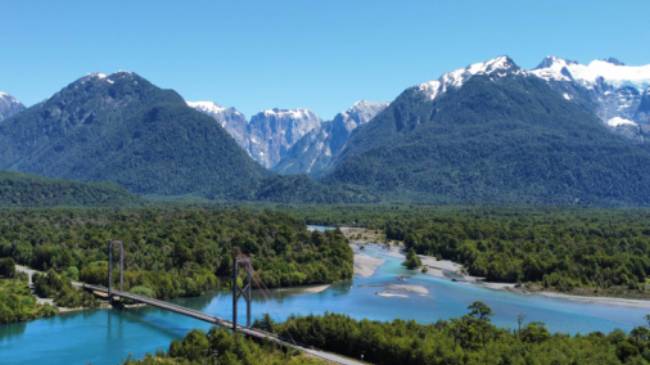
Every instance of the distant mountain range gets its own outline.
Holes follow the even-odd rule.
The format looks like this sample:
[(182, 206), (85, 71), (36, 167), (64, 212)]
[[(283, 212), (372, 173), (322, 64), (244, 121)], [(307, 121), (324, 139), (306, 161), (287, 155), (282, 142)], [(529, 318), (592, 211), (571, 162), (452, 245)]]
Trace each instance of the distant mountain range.
[(85, 181), (112, 181), (137, 194), (156, 196), (196, 195), (210, 199), (302, 201), (366, 201), (355, 192), (335, 186), (323, 186), (309, 179), (301, 182), (302, 197), (297, 190), (279, 191), (289, 186), (283, 180), (253, 161), (228, 133), (213, 119), (193, 109), (174, 91), (160, 89), (135, 73), (120, 72), (109, 75), (97, 73), (85, 76), (65, 87), (50, 98), (0, 122), (0, 170), (20, 171), (44, 176)]
[(340, 150), (347, 140), (351, 131), (358, 126), (367, 122), (389, 104), (359, 101), (346, 111), (336, 115), (333, 120), (324, 122), (313, 112), (305, 108), (291, 109), (269, 109), (253, 115), (249, 122), (242, 113), (232, 107), (226, 108), (212, 101), (187, 101), (189, 106), (214, 118), (237, 142), (252, 158), (266, 168), (284, 174), (299, 174), (304, 173), (316, 175), (328, 167), (331, 160)]
[(112, 181), (139, 195), (196, 195), (212, 199), (300, 202), (366, 202), (381, 199), (425, 202), (545, 204), (650, 204), (650, 145), (646, 142), (650, 132), (650, 66), (627, 66), (614, 59), (596, 60), (585, 65), (555, 57), (545, 58), (535, 69), (522, 69), (511, 59), (504, 56), (445, 73), (438, 78), (406, 89), (391, 103), (360, 102), (326, 122), (308, 109), (268, 109), (248, 119), (236, 109), (223, 107), (213, 102), (184, 100), (172, 90), (161, 90), (135, 73), (93, 74), (73, 82), (48, 99), (27, 109), (6, 94), (0, 94), (0, 169), (85, 181)]
[(279, 162), (273, 167), (274, 171), (284, 174), (295, 174), (306, 173), (314, 176), (318, 176), (330, 167), (331, 162), (341, 152), (353, 130), (371, 120), (388, 106), (388, 103), (378, 102), (359, 101), (346, 111), (336, 115), (332, 121), (325, 122), (314, 128), (300, 139), (287, 151)]

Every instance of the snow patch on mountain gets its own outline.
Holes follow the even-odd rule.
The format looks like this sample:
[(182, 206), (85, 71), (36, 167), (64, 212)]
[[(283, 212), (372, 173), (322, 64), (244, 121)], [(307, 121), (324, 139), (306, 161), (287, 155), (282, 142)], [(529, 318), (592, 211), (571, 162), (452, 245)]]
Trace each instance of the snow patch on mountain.
[(318, 118), (315, 113), (310, 110), (304, 108), (290, 109), (285, 109), (274, 108), (262, 111), (265, 117), (281, 118), (296, 119), (311, 119)]
[(640, 89), (650, 86), (650, 65), (636, 66), (631, 66), (625, 65), (616, 60), (594, 60), (587, 64), (581, 64), (574, 61), (568, 61), (561, 58), (550, 56), (543, 63), (531, 72), (537, 76), (547, 80), (564, 81), (569, 81), (574, 80), (589, 88), (593, 88), (601, 81), (616, 87), (630, 86)]
[(250, 136), (250, 144), (248, 147), (249, 154), (262, 165), (268, 168), (272, 168), (276, 164), (284, 157), (291, 147), (306, 134), (320, 126), (321, 122), (320, 118), (312, 111), (304, 108), (288, 109), (273, 108), (265, 110), (252, 116), (248, 126), (248, 132)]
[(211, 117), (234, 138), (238, 145), (246, 150), (248, 150), (250, 143), (248, 129), (248, 122), (243, 114), (236, 109), (231, 107), (224, 107), (212, 101), (186, 101), (186, 104), (190, 107)]
[(217, 114), (221, 113), (226, 110), (226, 108), (214, 102), (210, 101), (186, 101), (187, 105), (202, 112), (210, 114)]
[(340, 119), (341, 123), (345, 126), (346, 130), (350, 132), (357, 127), (368, 122), (380, 112), (384, 110), (389, 104), (388, 102), (376, 102), (364, 100), (361, 100), (356, 102), (349, 108), (345, 111), (336, 115), (333, 120)]
[[(434, 100), (452, 88), (460, 88), (472, 77), (478, 75), (487, 75), (492, 78), (496, 78), (512, 75), (518, 75), (526, 77), (536, 77), (543, 80), (565, 100), (574, 103), (578, 103), (590, 109), (608, 126), (614, 131), (636, 140), (644, 140), (644, 135), (650, 133), (650, 65), (629, 66), (613, 58), (594, 60), (586, 64), (549, 55), (536, 68), (529, 70), (520, 69), (509, 57), (502, 56), (484, 62), (480, 62), (443, 74), (440, 78), (417, 85), (416, 89), (430, 100)], [(634, 125), (623, 121), (634, 122)]]
[(503, 77), (512, 74), (525, 74), (526, 72), (522, 70), (507, 56), (500, 56), (484, 62), (475, 63), (463, 68), (458, 69), (444, 74), (438, 79), (429, 81), (418, 85), (418, 89), (426, 95), (431, 101), (451, 88), (461, 88), (465, 82), (475, 75), (488, 75), (492, 77)]
[(639, 125), (635, 122), (631, 120), (620, 117), (613, 117), (607, 121), (607, 125), (611, 127), (616, 127), (629, 125), (630, 126), (635, 126)]
[(603, 122), (614, 131), (634, 140), (641, 141), (645, 139), (644, 135), (650, 130), (650, 119), (646, 109), (645, 102), (647, 90), (650, 86), (650, 65), (634, 66), (628, 66), (615, 59), (594, 60), (587, 64), (583, 64), (553, 56), (548, 56), (529, 73), (548, 82), (549, 86), (562, 94), (565, 99), (583, 104), (593, 109), (595, 113)]
[(329, 167), (334, 157), (338, 155), (347, 142), (352, 131), (362, 125), (370, 121), (387, 107), (390, 103), (361, 100), (355, 103), (345, 111), (337, 114), (333, 120), (322, 123), (319, 128), (312, 130), (299, 140), (274, 167), (274, 171), (286, 174), (306, 173), (317, 176)]

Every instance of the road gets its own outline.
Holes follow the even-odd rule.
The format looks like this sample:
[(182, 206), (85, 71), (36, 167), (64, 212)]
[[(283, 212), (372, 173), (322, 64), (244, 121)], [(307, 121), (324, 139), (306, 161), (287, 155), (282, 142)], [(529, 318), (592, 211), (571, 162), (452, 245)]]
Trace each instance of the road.
[[(368, 363), (363, 362), (336, 354), (316, 349), (307, 348), (281, 339), (274, 334), (257, 329), (238, 326), (237, 331), (247, 336), (275, 343), (281, 346), (294, 349), (305, 353), (313, 357), (319, 358), (335, 364), (346, 365), (367, 365)], [(232, 328), (232, 322), (221, 318), (209, 315), (200, 311), (184, 307), (164, 301), (113, 289), (111, 295), (128, 299), (155, 307), (184, 315), (219, 326), (227, 328)], [(86, 284), (82, 284), (83, 288), (94, 292), (107, 293), (109, 289), (99, 286)]]

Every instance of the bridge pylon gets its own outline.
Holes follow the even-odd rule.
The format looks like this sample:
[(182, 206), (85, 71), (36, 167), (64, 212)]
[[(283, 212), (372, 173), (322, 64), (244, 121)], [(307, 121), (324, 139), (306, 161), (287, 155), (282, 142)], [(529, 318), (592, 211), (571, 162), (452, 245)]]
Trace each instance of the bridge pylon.
[(124, 279), (123, 275), (124, 271), (124, 250), (123, 241), (119, 240), (108, 240), (108, 256), (109, 260), (108, 269), (108, 281), (107, 285), (109, 298), (110, 296), (111, 298), (112, 286), (113, 256), (113, 245), (119, 245), (120, 251), (120, 265), (119, 269), (120, 281), (120, 291), (124, 290), (123, 283), (124, 285)]
[[(251, 316), (252, 294), (252, 281), (253, 269), (251, 261), (248, 256), (241, 254), (235, 254), (233, 257), (232, 284), (232, 290), (233, 310), (232, 319), (233, 331), (237, 331), (237, 322), (238, 304), (239, 298), (244, 297), (246, 304), (246, 326), (251, 327)], [(245, 283), (240, 287), (238, 283), (239, 269), (242, 268), (246, 273)]]

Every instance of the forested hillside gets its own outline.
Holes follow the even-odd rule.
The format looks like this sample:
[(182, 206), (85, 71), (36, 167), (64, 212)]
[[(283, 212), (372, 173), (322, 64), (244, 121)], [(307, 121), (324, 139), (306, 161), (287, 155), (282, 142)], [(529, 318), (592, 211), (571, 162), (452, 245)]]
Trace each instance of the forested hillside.
[(73, 82), (48, 99), (4, 121), (0, 126), (0, 167), (52, 177), (89, 181), (112, 181), (137, 194), (176, 195), (194, 193), (214, 197), (248, 198), (261, 179), (267, 175), (266, 171), (249, 158), (226, 132), (211, 118), (188, 107), (183, 99), (174, 91), (160, 89), (135, 73), (120, 72), (111, 75), (93, 74)]
[(512, 71), (512, 75), (500, 77), (477, 75), (468, 80), (458, 89), (451, 88), (432, 100), (416, 87), (407, 90), (371, 122), (355, 130), (332, 171), (323, 180), (327, 182), (341, 182), (369, 187), (394, 199), (404, 199), (413, 201), (518, 204), (617, 204), (644, 205), (650, 203), (650, 149), (611, 133), (591, 111), (568, 101), (538, 78), (521, 76)]
[(8, 172), (0, 172), (0, 207), (21, 207), (70, 206), (101, 206), (105, 205), (114, 206), (139, 204), (141, 200), (115, 184), (101, 183), (83, 183), (64, 180), (43, 178), (37, 176)]
[(125, 286), (132, 291), (163, 298), (200, 295), (203, 291), (229, 285), (232, 252), (236, 248), (252, 257), (257, 279), (267, 287), (273, 287), (327, 283), (352, 278), (352, 252), (345, 239), (339, 232), (309, 233), (302, 223), (283, 214), (265, 211), (256, 213), (238, 209), (215, 210), (194, 208), (180, 209), (151, 209), (126, 210), (74, 209), (15, 210), (0, 212), (0, 257), (12, 257), (19, 263), (41, 270), (53, 269), (59, 272), (77, 273), (78, 277), (71, 277), (85, 282), (105, 285), (107, 274), (107, 259), (106, 244), (109, 239), (119, 239), (125, 242)]
[(111, 181), (136, 194), (154, 196), (196, 196), (213, 200), (245, 201), (256, 200), (286, 202), (368, 202), (377, 199), (370, 194), (338, 184), (327, 186), (302, 177), (284, 178), (273, 174), (254, 162), (226, 131), (212, 118), (189, 107), (175, 91), (161, 89), (135, 73), (120, 72), (109, 75), (91, 74), (70, 84), (46, 100), (0, 123), (0, 168), (52, 177), (83, 181)]

